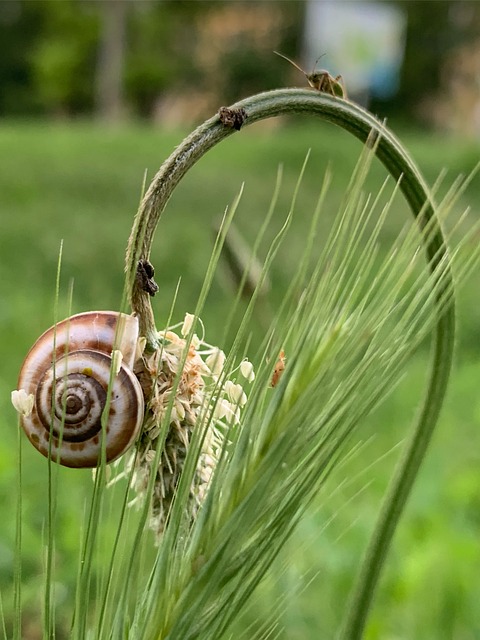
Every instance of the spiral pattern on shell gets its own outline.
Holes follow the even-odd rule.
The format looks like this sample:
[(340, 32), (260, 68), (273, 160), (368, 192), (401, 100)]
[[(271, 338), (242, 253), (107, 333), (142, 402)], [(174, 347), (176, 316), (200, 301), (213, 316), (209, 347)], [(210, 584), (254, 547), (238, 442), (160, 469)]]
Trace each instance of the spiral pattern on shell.
[[(99, 464), (102, 448), (105, 447), (106, 463), (111, 462), (120, 456), (132, 445), (140, 430), (143, 421), (144, 399), (140, 384), (132, 371), (138, 339), (138, 321), (134, 316), (108, 311), (99, 311), (78, 314), (58, 323), (45, 332), (32, 347), (25, 360), (19, 376), (18, 389), (34, 395), (34, 405), (30, 416), (21, 415), (21, 424), (32, 444), (45, 456), (51, 455), (52, 460), (69, 467), (94, 467)], [(105, 410), (109, 410), (104, 430), (102, 428), (102, 417)], [(112, 366), (112, 353), (116, 353), (116, 366)]]

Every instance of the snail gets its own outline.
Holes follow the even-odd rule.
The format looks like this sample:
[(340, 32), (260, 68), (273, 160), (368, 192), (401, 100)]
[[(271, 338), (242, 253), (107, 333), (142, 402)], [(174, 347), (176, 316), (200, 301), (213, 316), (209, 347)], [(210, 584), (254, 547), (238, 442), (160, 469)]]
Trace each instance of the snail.
[[(52, 459), (67, 467), (94, 467), (99, 465), (103, 445), (107, 464), (122, 455), (134, 443), (143, 422), (144, 400), (142, 389), (132, 370), (134, 362), (139, 330), (137, 317), (110, 311), (98, 311), (78, 314), (58, 323), (46, 331), (31, 348), (20, 370), (17, 393), (30, 400), (28, 410), (21, 412), (20, 422), (31, 443), (47, 458), (50, 450)], [(107, 404), (108, 413), (105, 428), (102, 431), (102, 415)]]

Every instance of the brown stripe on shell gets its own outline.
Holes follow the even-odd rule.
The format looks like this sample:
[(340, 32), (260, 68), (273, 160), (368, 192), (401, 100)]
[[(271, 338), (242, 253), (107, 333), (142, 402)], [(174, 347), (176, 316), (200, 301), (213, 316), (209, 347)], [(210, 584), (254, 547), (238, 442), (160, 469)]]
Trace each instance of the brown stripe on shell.
[[(113, 349), (120, 349), (123, 357), (121, 368), (114, 380), (114, 390), (112, 394), (110, 411), (106, 427), (106, 457), (108, 463), (120, 456), (133, 442), (137, 436), (143, 420), (144, 397), (138, 381), (129, 368), (133, 363), (138, 337), (138, 322), (136, 318), (113, 312), (90, 312), (74, 316), (61, 322), (44, 333), (30, 350), (20, 373), (18, 388), (36, 396), (36, 381), (55, 363), (55, 367), (60, 366), (60, 361), (67, 355), (67, 364), (74, 352), (89, 350), (96, 352), (94, 360), (110, 358)], [(69, 442), (64, 433), (61, 442), (61, 464), (71, 467), (92, 467), (97, 465), (101, 448), (99, 432), (85, 442)], [(35, 406), (29, 418), (22, 417), (21, 423), (30, 441), (46, 457), (50, 448), (52, 460), (57, 460), (60, 443), (54, 432), (50, 437), (49, 430), (43, 427)], [(106, 368), (108, 374), (101, 384), (106, 391), (110, 375), (110, 363)], [(118, 323), (123, 330), (120, 340), (115, 337)], [(55, 355), (51, 354), (56, 343)], [(123, 428), (124, 423), (131, 426)]]

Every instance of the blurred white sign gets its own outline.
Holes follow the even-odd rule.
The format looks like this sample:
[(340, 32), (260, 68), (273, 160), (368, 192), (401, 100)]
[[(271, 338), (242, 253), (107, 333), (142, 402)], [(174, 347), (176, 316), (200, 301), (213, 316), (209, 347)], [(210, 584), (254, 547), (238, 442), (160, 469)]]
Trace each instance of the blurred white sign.
[(398, 7), (382, 3), (358, 1), (346, 2), (339, 0), (308, 0), (306, 11), (305, 36), (306, 70), (310, 71), (313, 63), (321, 54), (326, 53), (319, 63), (319, 67), (324, 67), (334, 75), (341, 74), (344, 79), (347, 91), (350, 95), (365, 94), (381, 98), (388, 98), (396, 93), (404, 50), (404, 38), (406, 23), (405, 13)]

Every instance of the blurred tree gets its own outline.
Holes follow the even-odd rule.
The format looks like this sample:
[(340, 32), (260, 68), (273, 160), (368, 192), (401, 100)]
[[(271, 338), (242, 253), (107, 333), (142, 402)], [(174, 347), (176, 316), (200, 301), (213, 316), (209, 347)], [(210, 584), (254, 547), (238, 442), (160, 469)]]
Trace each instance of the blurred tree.
[(12, 0), (8, 2), (3, 2), (0, 11), (0, 115), (5, 115), (10, 113), (19, 114), (25, 114), (37, 112), (41, 109), (38, 98), (38, 94), (32, 90), (33, 75), (32, 64), (32, 51), (35, 47), (45, 24), (45, 8), (43, 2), (25, 2), (21, 0)]
[(95, 84), (96, 88), (96, 108), (97, 114), (101, 119), (111, 122), (119, 121), (124, 114), (123, 92), (124, 76), (124, 64), (126, 44), (126, 30), (128, 14), (130, 7), (130, 0), (102, 0), (98, 3), (101, 14), (101, 22), (100, 43)]
[(137, 2), (126, 0), (35, 0), (11, 0), (5, 3), (0, 1), (0, 114), (43, 113), (65, 117), (97, 111), (103, 119), (118, 119), (124, 111), (147, 118), (176, 113), (177, 119), (186, 122), (203, 117), (221, 104), (233, 101), (252, 92), (281, 84), (285, 69), (273, 55), (273, 48), (290, 51), (292, 44), (300, 41), (303, 10), (302, 3), (286, 0), (282, 3), (217, 0)]
[(44, 27), (33, 50), (32, 57), (33, 87), (48, 112), (62, 116), (91, 111), (94, 100), (94, 82), (99, 31), (99, 22), (98, 7), (82, 0), (62, 0), (62, 2), (42, 2), (43, 10)]
[(451, 44), (442, 59), (439, 90), (422, 102), (420, 111), (424, 118), (439, 128), (472, 137), (480, 138), (480, 3), (459, 0), (451, 6), (449, 17)]
[(195, 39), (194, 20), (200, 7), (206, 10), (208, 3), (180, 2), (164, 2), (153, 3), (137, 3), (130, 19), (128, 30), (128, 50), (125, 73), (126, 91), (130, 103), (135, 113), (144, 117), (150, 117), (154, 113), (157, 102), (164, 92), (178, 86), (187, 89), (195, 80), (196, 74), (195, 61), (193, 57), (193, 44)]
[(480, 35), (480, 3), (470, 0), (443, 0), (434, 3), (421, 0), (394, 0), (407, 14), (407, 28), (404, 61), (402, 67), (399, 93), (391, 101), (380, 103), (378, 101), (371, 106), (385, 115), (390, 111), (408, 117), (419, 117), (425, 122), (433, 123), (434, 115), (431, 109), (433, 103), (437, 98), (445, 81), (445, 72), (453, 51), (460, 46), (477, 39)]
[(451, 43), (449, 16), (452, 2), (448, 0), (435, 2), (434, 11), (431, 3), (414, 0), (398, 2), (407, 13), (407, 28), (404, 63), (402, 68), (400, 92), (396, 99), (403, 109), (411, 110), (417, 106), (420, 100), (438, 89), (440, 81), (440, 72), (442, 59)]
[(296, 19), (303, 11), (298, 2), (287, 0), (281, 3), (236, 1), (190, 2), (166, 2), (139, 4), (131, 22), (126, 81), (129, 100), (136, 108), (136, 112), (146, 116), (152, 115), (173, 123), (197, 120), (216, 110), (220, 104), (230, 103), (252, 92), (281, 85), (282, 69), (273, 55), (273, 49), (283, 47), (284, 42), (299, 39), (301, 31), (301, 19)]
[(251, 93), (274, 88), (283, 84), (282, 78), (290, 74), (290, 70), (283, 63), (279, 64), (273, 50), (285, 51), (298, 48), (301, 40), (304, 6), (297, 2), (284, 2), (274, 10), (259, 3), (257, 8), (250, 11), (250, 16), (235, 20), (237, 32), (225, 46), (224, 54), (221, 59), (223, 76), (222, 94), (227, 103), (232, 102)]
[(202, 15), (196, 26), (196, 35), (195, 58), (200, 69), (204, 90), (208, 87), (210, 94), (210, 109), (218, 108), (218, 100), (223, 104), (229, 104), (253, 92), (270, 89), (283, 84), (282, 80), (287, 74), (285, 65), (280, 64), (273, 51), (277, 49), (283, 50), (288, 49), (300, 42), (304, 8), (302, 3), (286, 0), (281, 3), (258, 2), (254, 3), (246, 1), (217, 3), (210, 11)]

